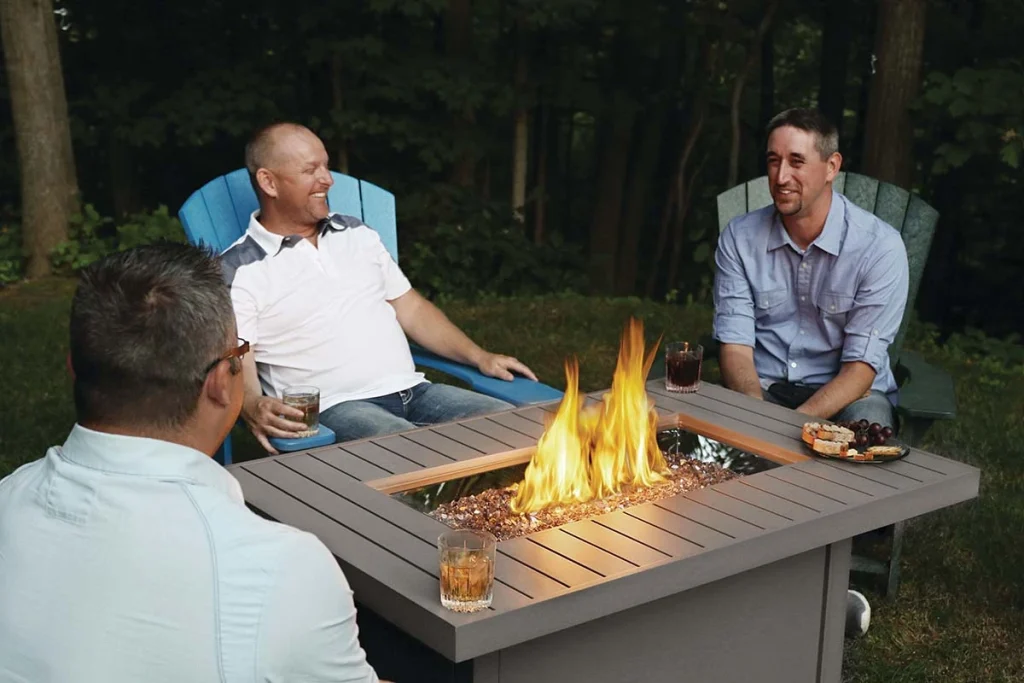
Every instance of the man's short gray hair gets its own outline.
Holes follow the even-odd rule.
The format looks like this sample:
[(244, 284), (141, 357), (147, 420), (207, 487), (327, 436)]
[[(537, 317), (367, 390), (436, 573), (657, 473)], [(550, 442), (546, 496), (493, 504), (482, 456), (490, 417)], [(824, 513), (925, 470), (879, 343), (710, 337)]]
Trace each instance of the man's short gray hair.
[(219, 257), (205, 249), (183, 244), (169, 243), (141, 247), (111, 255), (84, 269), (71, 306), (70, 335), (75, 400), (78, 422), (108, 425), (149, 426), (171, 428), (183, 426), (195, 412), (209, 366), (228, 351), (234, 336), (234, 317), (229, 291), (224, 282)]
[(766, 137), (770, 137), (771, 133), (776, 129), (787, 126), (815, 134), (815, 146), (822, 160), (826, 160), (833, 154), (839, 152), (839, 138), (837, 128), (826, 116), (816, 109), (804, 108), (793, 108), (784, 111), (773, 117), (766, 127)]
[(288, 122), (275, 122), (256, 131), (251, 137), (245, 146), (245, 166), (248, 172), (251, 184), (258, 197), (261, 192), (256, 177), (259, 168), (266, 168), (270, 166), (276, 138), (278, 132), (285, 129), (296, 130), (310, 130), (300, 124)]

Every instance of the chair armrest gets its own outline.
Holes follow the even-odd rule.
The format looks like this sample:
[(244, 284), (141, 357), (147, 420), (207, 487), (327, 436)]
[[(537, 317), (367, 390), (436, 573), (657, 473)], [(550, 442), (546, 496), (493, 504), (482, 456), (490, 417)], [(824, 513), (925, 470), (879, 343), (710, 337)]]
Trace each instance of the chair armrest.
[(336, 437), (335, 433), (329, 428), (324, 425), (319, 425), (317, 433), (309, 437), (291, 438), (269, 438), (269, 441), (274, 448), (282, 453), (322, 447), (335, 443)]
[(413, 357), (416, 364), (433, 369), (465, 382), (475, 391), (513, 404), (517, 406), (562, 400), (563, 392), (545, 384), (517, 376), (511, 381), (488, 377), (472, 367), (446, 359), (416, 345), (412, 345)]
[(942, 369), (930, 364), (918, 353), (904, 349), (900, 354), (899, 363), (907, 375), (907, 379), (899, 389), (899, 411), (913, 418), (940, 419), (951, 419), (956, 417), (956, 404), (955, 387), (952, 377)]

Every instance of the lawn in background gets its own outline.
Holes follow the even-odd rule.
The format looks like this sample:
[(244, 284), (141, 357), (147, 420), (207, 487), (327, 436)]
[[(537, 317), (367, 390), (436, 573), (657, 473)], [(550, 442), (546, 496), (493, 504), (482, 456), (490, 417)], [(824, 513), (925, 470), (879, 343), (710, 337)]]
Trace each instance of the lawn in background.
[[(1024, 443), (1024, 364), (1013, 347), (979, 341), (966, 351), (964, 346), (940, 346), (925, 334), (915, 334), (908, 343), (955, 375), (959, 415), (956, 421), (938, 424), (923, 444), (926, 449), (982, 468), (981, 499), (925, 516), (909, 525), (903, 559), (903, 581), (897, 601), (889, 603), (869, 592), (874, 614), (870, 631), (863, 639), (847, 642), (844, 680), (859, 682), (912, 683), (974, 683), (1024, 680)], [(606, 299), (572, 296), (443, 306), (451, 318), (486, 348), (514, 355), (530, 365), (544, 382), (562, 388), (564, 356), (575, 354), (580, 359), (582, 389), (595, 390), (609, 385), (621, 328), (630, 314), (644, 318), (650, 343), (663, 333), (668, 340), (696, 339), (710, 331), (710, 310), (697, 306), (684, 307), (629, 299)], [(53, 278), (0, 291), (0, 477), (43, 454), (48, 446), (62, 443), (75, 418), (66, 367), (68, 314), (73, 282)], [(260, 456), (254, 441), (239, 427), (235, 446), (241, 459)], [(716, 368), (709, 364), (704, 379), (716, 379)]]

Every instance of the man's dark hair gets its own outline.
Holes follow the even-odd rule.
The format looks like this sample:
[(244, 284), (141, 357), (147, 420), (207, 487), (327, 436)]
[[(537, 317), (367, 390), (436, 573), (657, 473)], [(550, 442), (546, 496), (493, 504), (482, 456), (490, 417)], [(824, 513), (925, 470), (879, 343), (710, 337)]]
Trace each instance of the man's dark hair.
[(766, 139), (776, 129), (787, 126), (815, 134), (815, 146), (822, 160), (826, 160), (839, 149), (838, 129), (826, 116), (816, 109), (804, 108), (792, 108), (777, 114), (768, 124), (766, 128)]
[(70, 323), (70, 341), (77, 420), (84, 423), (172, 428), (181, 426), (195, 413), (208, 366), (229, 351), (235, 321), (229, 291), (225, 284), (219, 260), (213, 253), (191, 245), (169, 243), (141, 247), (111, 255), (83, 270), (72, 304)]

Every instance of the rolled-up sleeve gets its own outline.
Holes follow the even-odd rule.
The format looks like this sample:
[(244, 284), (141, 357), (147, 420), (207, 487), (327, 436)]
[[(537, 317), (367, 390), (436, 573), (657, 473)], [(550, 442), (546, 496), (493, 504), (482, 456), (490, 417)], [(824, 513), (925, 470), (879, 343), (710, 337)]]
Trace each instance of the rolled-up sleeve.
[(721, 343), (755, 346), (755, 328), (754, 305), (751, 289), (740, 255), (732, 223), (721, 233), (715, 255), (716, 270), (714, 292), (714, 338)]
[(897, 335), (907, 303), (909, 272), (906, 250), (898, 235), (888, 240), (887, 248), (882, 249), (867, 269), (856, 293), (854, 304), (847, 318), (841, 361), (845, 363), (859, 361), (871, 365), (877, 373), (883, 370), (888, 348)]

